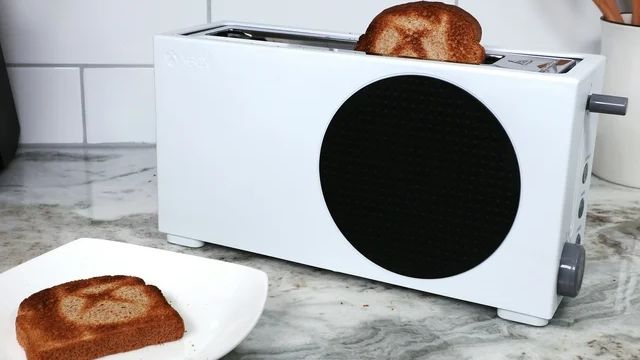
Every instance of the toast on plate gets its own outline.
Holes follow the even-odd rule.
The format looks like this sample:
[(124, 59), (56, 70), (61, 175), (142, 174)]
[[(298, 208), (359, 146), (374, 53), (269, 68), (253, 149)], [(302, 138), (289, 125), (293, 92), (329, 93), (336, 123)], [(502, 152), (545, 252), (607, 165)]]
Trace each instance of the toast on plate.
[(183, 335), (185, 330), (182, 318), (170, 305), (157, 287), (145, 284), (144, 280), (130, 276), (116, 275), (118, 276), (103, 276), (68, 282), (38, 292), (23, 300), (19, 307), (16, 322), (16, 330), (17, 340), (24, 349), (29, 360), (86, 360), (180, 339)]

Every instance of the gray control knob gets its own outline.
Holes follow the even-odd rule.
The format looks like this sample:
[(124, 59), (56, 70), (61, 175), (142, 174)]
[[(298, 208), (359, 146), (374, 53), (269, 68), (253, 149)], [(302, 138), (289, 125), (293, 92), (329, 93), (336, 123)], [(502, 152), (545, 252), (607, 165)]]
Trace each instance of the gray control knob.
[(595, 113), (599, 113), (615, 115), (626, 115), (628, 103), (628, 98), (624, 97), (606, 95), (598, 94), (591, 94), (588, 99), (587, 110)]
[(581, 287), (585, 265), (585, 250), (583, 246), (579, 244), (565, 243), (561, 257), (558, 276), (557, 293), (562, 296), (576, 297)]

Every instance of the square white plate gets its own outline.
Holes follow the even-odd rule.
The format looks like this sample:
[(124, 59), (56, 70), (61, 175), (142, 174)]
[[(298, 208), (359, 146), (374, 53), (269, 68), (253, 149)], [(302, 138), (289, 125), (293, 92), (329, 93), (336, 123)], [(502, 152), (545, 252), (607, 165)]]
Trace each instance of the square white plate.
[(237, 346), (249, 333), (257, 322), (263, 310), (267, 295), (268, 285), (267, 275), (263, 272), (252, 268), (216, 260), (123, 243), (96, 239), (79, 239), (62, 246), (0, 274), (0, 359), (21, 360), (27, 357), (16, 339), (15, 320), (20, 302), (31, 294), (43, 289), (69, 281), (103, 275), (130, 275), (139, 277), (160, 288), (167, 299), (185, 321), (186, 333), (181, 340), (105, 357), (110, 360), (169, 359), (215, 359), (220, 358)]

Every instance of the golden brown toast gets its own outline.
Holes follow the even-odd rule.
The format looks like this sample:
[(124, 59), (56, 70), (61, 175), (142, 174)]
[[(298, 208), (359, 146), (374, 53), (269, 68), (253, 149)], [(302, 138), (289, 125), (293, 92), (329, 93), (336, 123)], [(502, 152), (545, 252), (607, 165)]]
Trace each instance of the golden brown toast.
[(86, 360), (180, 339), (184, 333), (184, 324), (182, 318), (168, 303), (158, 288), (147, 284), (141, 279), (136, 277), (117, 275), (119, 276), (104, 276), (69, 282), (40, 291), (23, 300), (19, 307), (16, 322), (17, 339), (24, 349), (29, 360)]
[(485, 50), (480, 44), (482, 30), (478, 21), (470, 14), (459, 7), (438, 2), (419, 1), (390, 7), (375, 17), (356, 45), (355, 50), (371, 54), (406, 57), (478, 64), (483, 63), (485, 56)]

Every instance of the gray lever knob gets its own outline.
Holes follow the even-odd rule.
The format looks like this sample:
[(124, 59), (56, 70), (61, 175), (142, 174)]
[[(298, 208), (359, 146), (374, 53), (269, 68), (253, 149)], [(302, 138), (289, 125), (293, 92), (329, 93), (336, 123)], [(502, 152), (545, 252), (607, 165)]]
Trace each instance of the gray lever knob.
[(598, 94), (591, 94), (588, 99), (587, 110), (595, 113), (599, 113), (615, 115), (626, 115), (628, 103), (628, 98), (624, 97), (606, 95)]
[(583, 246), (579, 244), (569, 243), (565, 243), (561, 256), (560, 265), (558, 276), (557, 293), (562, 296), (576, 297), (581, 287), (585, 266), (585, 250)]

